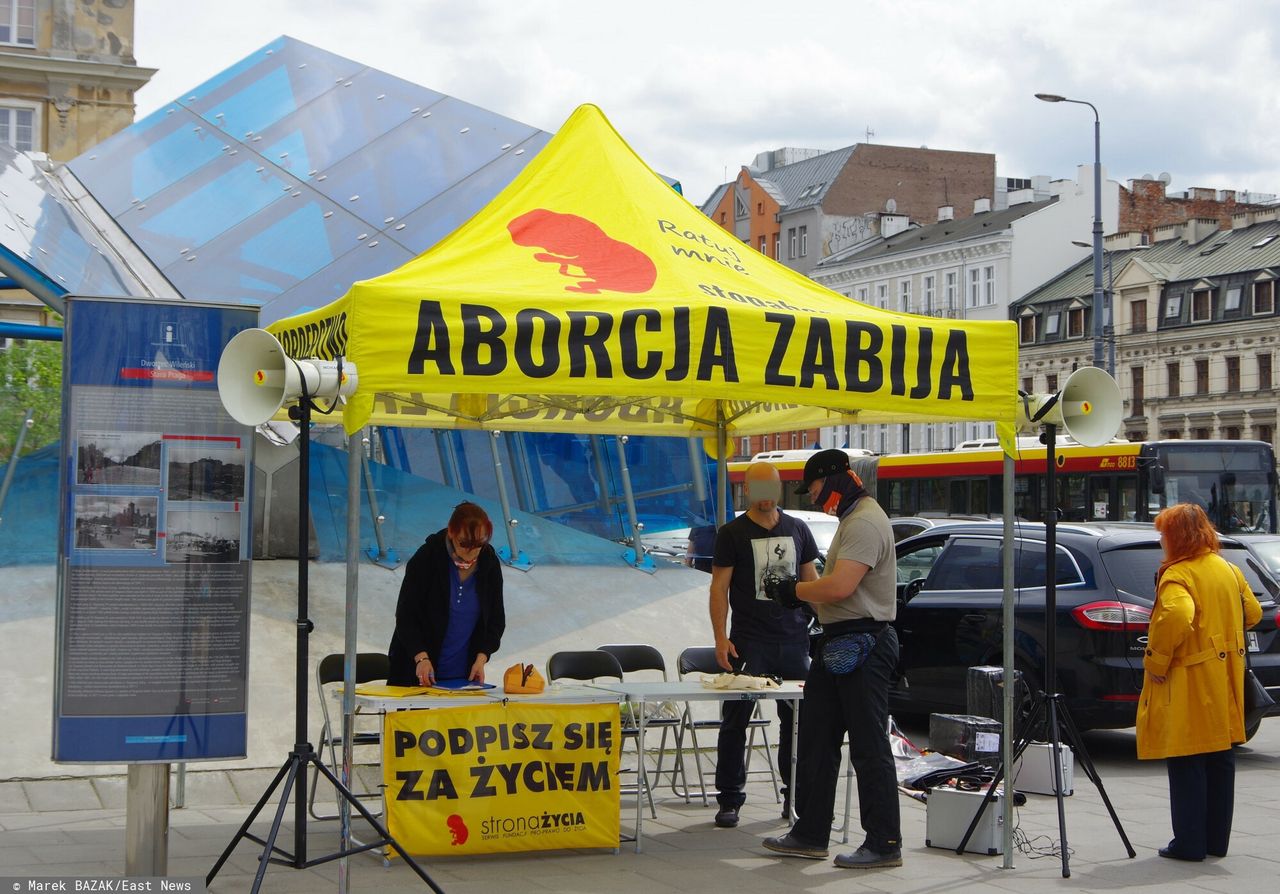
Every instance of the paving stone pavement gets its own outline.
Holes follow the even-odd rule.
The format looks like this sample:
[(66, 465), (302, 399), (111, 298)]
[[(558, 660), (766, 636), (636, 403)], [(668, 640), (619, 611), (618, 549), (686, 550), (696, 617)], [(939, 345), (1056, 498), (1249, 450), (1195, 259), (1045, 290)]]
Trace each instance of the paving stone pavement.
[[(910, 892), (1108, 892), (1124, 890), (1226, 892), (1275, 890), (1280, 860), (1273, 833), (1280, 790), (1280, 720), (1270, 719), (1252, 742), (1238, 750), (1236, 806), (1231, 856), (1194, 865), (1161, 859), (1155, 853), (1170, 837), (1164, 764), (1135, 760), (1132, 730), (1090, 733), (1084, 739), (1138, 857), (1130, 860), (1097, 792), (1076, 763), (1075, 794), (1064, 800), (1072, 877), (1064, 881), (1058, 857), (1015, 853), (1013, 869), (1002, 869), (1003, 857), (964, 855), (925, 846), (926, 806), (903, 796), (904, 866), (874, 871), (842, 870), (830, 862), (781, 858), (761, 849), (760, 839), (787, 829), (768, 783), (752, 783), (737, 829), (717, 829), (711, 821), (716, 808), (662, 794), (656, 820), (646, 818), (643, 853), (624, 843), (618, 851), (542, 852), (462, 858), (425, 858), (420, 862), (438, 885), (451, 894), (559, 892), (563, 894), (697, 892)], [(125, 821), (123, 777), (0, 781), (0, 878), (65, 876), (116, 878), (123, 877)], [(274, 773), (262, 770), (201, 772), (193, 765), (186, 777), (186, 806), (170, 811), (169, 878), (205, 876)], [(349, 859), (349, 890), (389, 893), (428, 890), (401, 861), (363, 855)], [(331, 863), (306, 870), (270, 866), (263, 889), (277, 893), (337, 890), (338, 866)], [(1059, 838), (1055, 798), (1033, 795), (1016, 813), (1017, 829), (1035, 846), (1044, 850)], [(261, 848), (243, 841), (208, 890), (231, 893), (250, 889)], [(333, 851), (337, 841), (337, 822), (310, 822), (307, 850), (312, 857)], [(839, 831), (832, 834), (831, 855), (852, 849), (858, 843), (856, 794), (851, 844), (841, 846)], [(293, 847), (292, 808), (282, 831), (285, 847)], [(631, 828), (630, 799), (623, 799), (623, 832)], [(269, 820), (254, 826), (265, 837)]]

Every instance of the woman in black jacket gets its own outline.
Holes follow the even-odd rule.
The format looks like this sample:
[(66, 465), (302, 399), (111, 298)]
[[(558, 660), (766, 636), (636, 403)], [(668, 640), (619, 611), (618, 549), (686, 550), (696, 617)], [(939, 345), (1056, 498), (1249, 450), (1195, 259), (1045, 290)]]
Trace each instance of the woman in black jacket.
[(486, 662), (499, 647), (505, 627), (502, 569), (494, 548), (489, 544), (494, 527), (484, 510), (471, 501), (457, 505), (446, 528), (429, 536), (408, 563), (398, 598), (395, 629), (389, 649), (389, 685), (432, 685), (438, 680), (467, 680), (484, 683)]

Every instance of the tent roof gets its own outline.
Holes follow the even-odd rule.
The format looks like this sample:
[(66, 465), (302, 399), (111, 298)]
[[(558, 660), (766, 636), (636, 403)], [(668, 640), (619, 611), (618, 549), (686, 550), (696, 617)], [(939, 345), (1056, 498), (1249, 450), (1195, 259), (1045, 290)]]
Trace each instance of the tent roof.
[(685, 435), (717, 431), (740, 434), (852, 423), (970, 420), (1013, 421), (1016, 389), (1016, 326), (1010, 321), (943, 321), (873, 308), (838, 295), (739, 242), (674, 191), (633, 152), (595, 106), (577, 109), (554, 138), (492, 202), (432, 249), (389, 274), (355, 284), (343, 298), (319, 310), (278, 321), (270, 327), (292, 357), (344, 357), (358, 368), (359, 388), (344, 411), (348, 432), (369, 423), (450, 428)]

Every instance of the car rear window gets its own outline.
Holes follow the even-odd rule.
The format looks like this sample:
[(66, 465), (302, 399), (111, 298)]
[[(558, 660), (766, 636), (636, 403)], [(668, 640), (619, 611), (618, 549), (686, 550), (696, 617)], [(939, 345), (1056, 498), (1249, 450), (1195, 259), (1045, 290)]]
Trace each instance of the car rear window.
[[(1103, 564), (1117, 590), (1152, 601), (1155, 597), (1155, 576), (1165, 556), (1158, 543), (1142, 544), (1104, 552), (1102, 556)], [(1265, 582), (1256, 569), (1256, 560), (1242, 547), (1224, 546), (1221, 553), (1224, 558), (1241, 568), (1250, 587), (1262, 602), (1275, 597), (1275, 584), (1269, 580)]]

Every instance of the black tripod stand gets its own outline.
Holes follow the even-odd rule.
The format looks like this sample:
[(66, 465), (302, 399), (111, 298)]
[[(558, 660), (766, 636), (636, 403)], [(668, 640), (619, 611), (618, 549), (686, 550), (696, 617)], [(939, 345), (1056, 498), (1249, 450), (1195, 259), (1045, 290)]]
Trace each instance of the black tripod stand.
[[(1037, 692), (1032, 710), (1012, 753), (1014, 764), (1023, 755), (1040, 720), (1044, 718), (1048, 734), (1052, 767), (1052, 783), (1057, 804), (1058, 824), (1063, 878), (1070, 878), (1069, 852), (1065, 821), (1063, 760), (1061, 750), (1061, 732), (1065, 731), (1068, 743), (1082, 769), (1097, 789), (1130, 858), (1136, 855), (1107, 794), (1101, 778), (1082, 741), (1061, 694), (1056, 689), (1056, 521), (1057, 517), (1055, 452), (1057, 428), (1055, 424), (1044, 424), (1041, 441), (1046, 444), (1046, 498), (1050, 503), (1045, 514), (1046, 579), (1045, 584), (1045, 655), (1044, 690)], [(986, 808), (995, 799), (995, 792), (1007, 769), (1002, 762), (997, 764), (995, 776), (956, 850), (962, 855)], [(1050, 400), (1031, 421), (1036, 421), (1051, 408), (1055, 400)]]
[[(305, 393), (289, 410), (290, 418), (299, 423), (299, 491), (298, 602), (295, 695), (295, 745), (285, 762), (206, 877), (206, 885), (210, 885), (220, 869), (242, 839), (248, 839), (264, 847), (251, 891), (255, 894), (260, 890), (269, 862), (297, 869), (307, 868), (387, 845), (393, 848), (432, 891), (443, 894), (442, 890), (396, 841), (350, 790), (325, 766), (307, 738), (308, 706), (307, 697), (308, 641), (313, 625), (308, 616), (309, 454), (311, 402)], [(307, 859), (306, 773), (313, 767), (332, 784), (341, 798), (356, 809), (379, 834), (376, 840), (320, 857)], [(283, 781), (280, 801), (267, 837), (263, 839), (248, 831), (267, 802)], [(290, 796), (296, 787), (293, 854), (275, 845)]]

